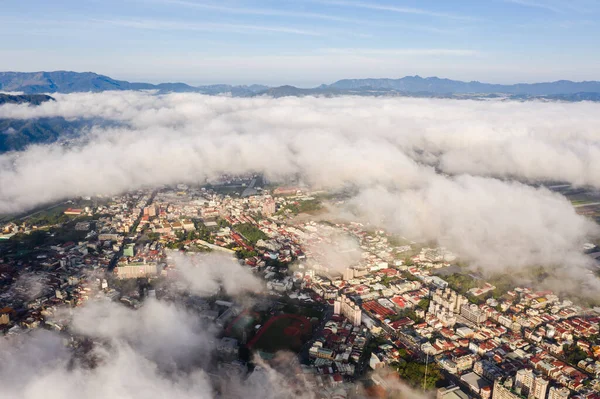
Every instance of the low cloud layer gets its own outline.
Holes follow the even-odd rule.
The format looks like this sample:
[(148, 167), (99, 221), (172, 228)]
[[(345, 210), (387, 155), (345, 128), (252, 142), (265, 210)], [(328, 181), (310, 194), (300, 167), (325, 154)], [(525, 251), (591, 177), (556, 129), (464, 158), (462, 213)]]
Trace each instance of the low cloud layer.
[(580, 251), (587, 238), (598, 233), (598, 227), (591, 221), (576, 214), (574, 209), (564, 197), (543, 188), (534, 188), (517, 182), (507, 183), (492, 179), (462, 175), (454, 178), (436, 178), (431, 180), (424, 187), (396, 192), (391, 192), (383, 188), (366, 189), (351, 201), (357, 215), (397, 233), (422, 241), (436, 241), (460, 254), (462, 258), (489, 271), (516, 270), (531, 265), (566, 266), (583, 270), (589, 260)]
[(362, 258), (363, 252), (357, 239), (348, 234), (340, 233), (339, 230), (325, 226), (320, 226), (318, 235), (305, 243), (305, 250), (311, 260), (315, 262), (315, 266), (334, 274), (343, 274), (347, 268), (357, 265)]
[[(83, 307), (74, 309), (72, 330), (80, 339), (86, 337), (88, 342), (75, 349), (65, 347), (65, 337), (55, 332), (40, 330), (0, 340), (0, 381), (5, 397), (15, 399), (59, 399), (73, 397), (84, 399), (105, 398), (184, 399), (213, 398), (242, 399), (287, 399), (291, 397), (302, 399), (316, 399), (325, 394), (324, 389), (317, 386), (312, 376), (302, 372), (296, 354), (280, 352), (268, 363), (255, 359), (257, 367), (251, 374), (247, 375), (234, 368), (221, 368), (211, 361), (218, 340), (209, 325), (202, 323), (198, 316), (176, 305), (150, 299), (138, 310), (129, 309), (119, 304), (108, 302), (90, 302)], [(424, 395), (408, 388), (398, 381), (389, 379), (389, 390), (409, 399), (423, 399)], [(354, 397), (358, 399), (368, 396), (358, 393)]]
[[(467, 101), (424, 99), (341, 97), (332, 99), (312, 98), (270, 98), (236, 99), (221, 97), (207, 97), (195, 94), (174, 94), (158, 96), (136, 92), (107, 92), (56, 95), (58, 101), (45, 103), (38, 107), (10, 104), (0, 107), (0, 118), (21, 118), (62, 116), (66, 118), (98, 118), (125, 123), (136, 132), (137, 139), (162, 137), (163, 128), (169, 129), (172, 139), (185, 139), (181, 147), (165, 146), (164, 155), (176, 149), (188, 148), (185, 144), (197, 144), (182, 154), (196, 153), (208, 161), (200, 146), (217, 151), (214, 157), (238, 152), (243, 155), (242, 148), (254, 149), (258, 146), (270, 144), (271, 157), (288, 166), (283, 171), (307, 172), (334, 162), (345, 155), (363, 155), (366, 159), (350, 169), (351, 161), (344, 165), (349, 173), (365, 165), (373, 169), (401, 153), (431, 161), (447, 172), (532, 179), (562, 180), (577, 184), (588, 184), (600, 188), (599, 133), (596, 127), (600, 122), (599, 104), (593, 103)], [(331, 158), (308, 157), (303, 163), (300, 156), (308, 156), (306, 149), (319, 155), (326, 151)], [(381, 157), (380, 162), (372, 163), (369, 157), (373, 150)], [(123, 140), (124, 132), (117, 132), (122, 144), (138, 144), (133, 140)], [(222, 164), (210, 162), (210, 172)], [(300, 155), (294, 158), (282, 157), (291, 153)], [(245, 165), (259, 168), (264, 165), (258, 163)], [(240, 146), (235, 146), (230, 139), (238, 139)]]
[(201, 183), (225, 173), (259, 172), (274, 180), (299, 179), (314, 187), (337, 189), (350, 186), (360, 192), (351, 204), (362, 204), (357, 215), (413, 238), (439, 241), (473, 263), (493, 270), (531, 265), (582, 267), (587, 261), (580, 253), (582, 242), (597, 233), (596, 226), (576, 214), (565, 199), (544, 189), (535, 189), (512, 181), (563, 181), (600, 188), (600, 105), (591, 103), (468, 101), (428, 99), (343, 97), (335, 98), (258, 98), (246, 99), (183, 94), (156, 95), (138, 92), (109, 92), (57, 95), (57, 101), (31, 107), (24, 105), (0, 106), (0, 117), (23, 118), (58, 116), (69, 118), (103, 119), (119, 124), (92, 128), (79, 143), (68, 146), (58, 145), (32, 146), (25, 151), (0, 155), (0, 213), (28, 209), (41, 203), (79, 195), (113, 194), (136, 188), (181, 182)]
[[(439, 242), (474, 264), (492, 272), (535, 265), (559, 267), (568, 274), (584, 278), (587, 260), (581, 253), (581, 244), (598, 233), (597, 225), (577, 214), (566, 198), (542, 188), (535, 188), (516, 181), (551, 180), (600, 187), (600, 130), (600, 107), (595, 104), (484, 102), (416, 99), (338, 98), (237, 99), (184, 94), (156, 96), (149, 93), (120, 92), (116, 93), (56, 95), (58, 101), (35, 107), (8, 105), (0, 107), (0, 117), (25, 118), (56, 116), (71, 118), (100, 118), (119, 123), (121, 127), (94, 127), (80, 142), (69, 146), (56, 145), (32, 146), (25, 151), (0, 155), (0, 212), (20, 211), (47, 202), (79, 195), (114, 194), (141, 187), (182, 182), (199, 183), (226, 173), (260, 172), (272, 179), (298, 178), (311, 186), (336, 189), (351, 186), (358, 194), (346, 204), (355, 217), (414, 239)], [(41, 330), (17, 338), (23, 343), (0, 340), (0, 384), (8, 398), (129, 397), (188, 399), (216, 397), (214, 375), (209, 372), (215, 337), (213, 330), (184, 308), (150, 299), (137, 312), (113, 303), (91, 303), (74, 311), (72, 327), (74, 332), (91, 337), (95, 343), (90, 353), (97, 365), (91, 368), (65, 348), (61, 335)], [(174, 252), (171, 259), (193, 292), (206, 295), (221, 286), (232, 295), (261, 289), (261, 282), (232, 261), (211, 257), (190, 258)], [(287, 367), (275, 370), (264, 364), (264, 372), (249, 377), (223, 373), (228, 378), (221, 388), (225, 397), (270, 398), (315, 397), (308, 388), (300, 396), (288, 382), (293, 378), (294, 358), (282, 358)], [(417, 395), (400, 387), (406, 398)], [(353, 262), (352, 258), (339, 261), (344, 267)]]
[(189, 292), (198, 295), (210, 295), (215, 293), (222, 287), (227, 294), (234, 296), (250, 292), (259, 292), (263, 290), (263, 286), (262, 281), (251, 272), (250, 269), (241, 267), (237, 261), (229, 255), (216, 253), (184, 254), (174, 251), (170, 251), (168, 255), (169, 262), (174, 264), (181, 276), (181, 281), (185, 283)]
[[(294, 354), (280, 353), (275, 360), (281, 363), (276, 367), (258, 360), (260, 371), (248, 375), (235, 367), (223, 368), (216, 362), (219, 329), (196, 313), (174, 302), (167, 302), (147, 297), (140, 309), (134, 310), (116, 302), (101, 298), (91, 300), (81, 307), (61, 310), (57, 318), (70, 321), (68, 335), (42, 329), (0, 339), (0, 384), (6, 397), (17, 399), (33, 399), (41, 397), (52, 399), (75, 397), (84, 399), (101, 398), (169, 398), (180, 399), (203, 398), (261, 398), (284, 399), (293, 396), (309, 399), (317, 397), (308, 381), (299, 379), (300, 366)], [(194, 256), (172, 253), (170, 259), (181, 273), (180, 280), (189, 283), (189, 293), (204, 296), (221, 284), (227, 293), (234, 295), (262, 288), (259, 280), (229, 256), (212, 254)]]
[[(95, 340), (85, 355), (80, 348), (74, 352), (65, 347), (62, 337), (57, 333), (41, 330), (8, 340), (0, 340), (0, 382), (5, 396), (16, 399), (34, 399), (42, 397), (52, 399), (75, 397), (84, 399), (101, 398), (139, 398), (156, 399), (160, 398), (189, 399), (223, 397), (234, 398), (287, 398), (290, 391), (286, 382), (294, 375), (286, 375), (265, 365), (265, 379), (259, 372), (248, 379), (241, 374), (218, 370), (209, 362), (218, 341), (208, 325), (203, 325), (197, 316), (179, 307), (150, 299), (137, 311), (110, 302), (92, 303), (73, 311), (73, 332)], [(218, 396), (220, 378), (230, 377), (221, 384), (228, 389), (226, 396)], [(315, 394), (308, 390), (300, 397), (312, 398)], [(297, 360), (287, 358), (289, 365)]]

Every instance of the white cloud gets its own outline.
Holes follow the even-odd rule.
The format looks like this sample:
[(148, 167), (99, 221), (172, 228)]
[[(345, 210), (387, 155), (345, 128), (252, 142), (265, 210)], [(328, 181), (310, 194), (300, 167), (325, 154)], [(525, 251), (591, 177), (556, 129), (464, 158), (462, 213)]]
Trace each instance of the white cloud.
[(334, 5), (348, 7), (368, 9), (378, 11), (390, 12), (404, 14), (422, 15), (425, 16), (449, 19), (462, 20), (472, 20), (473, 17), (449, 13), (440, 12), (421, 8), (410, 7), (406, 7), (382, 4), (371, 2), (340, 0), (321, 0), (320, 2), (324, 4)]
[[(576, 214), (567, 200), (557, 194), (503, 178), (561, 180), (600, 187), (598, 147), (600, 141), (598, 104), (483, 102), (394, 98), (267, 98), (237, 99), (186, 94), (154, 95), (148, 93), (118, 92), (113, 93), (56, 95), (57, 101), (36, 107), (10, 105), (0, 106), (0, 117), (23, 118), (62, 116), (69, 118), (100, 118), (121, 123), (121, 127), (94, 128), (82, 142), (68, 147), (56, 145), (33, 146), (22, 152), (0, 155), (0, 212), (13, 211), (76, 195), (113, 194), (140, 187), (181, 182), (196, 183), (223, 173), (262, 172), (272, 179), (298, 176), (312, 186), (334, 188), (353, 187), (359, 194), (348, 203), (358, 218), (410, 237), (440, 242), (477, 266), (494, 271), (541, 265), (560, 269), (560, 275), (585, 279), (587, 262), (580, 252), (582, 242), (599, 230), (592, 222)], [(73, 330), (104, 343), (92, 351), (98, 366), (89, 369), (81, 360), (72, 361), (59, 336), (45, 331), (26, 336), (22, 344), (0, 340), (0, 385), (8, 396), (20, 399), (75, 397), (214, 398), (213, 377), (206, 372), (215, 340), (214, 332), (187, 311), (175, 305), (149, 300), (136, 312), (112, 303), (92, 303), (73, 312)], [(231, 261), (210, 256), (193, 258), (174, 253), (173, 261), (196, 294), (211, 292), (221, 281), (230, 295), (261, 289), (260, 281)], [(284, 357), (286, 368), (269, 369), (248, 379), (232, 376), (225, 386), (230, 397), (290, 397), (288, 380), (294, 376), (294, 362)], [(314, 397), (308, 388), (301, 397)], [(435, 167), (453, 175), (440, 174)]]
[(359, 19), (346, 18), (333, 15), (318, 13), (289, 10), (262, 8), (234, 7), (211, 3), (180, 0), (156, 0), (157, 3), (162, 3), (173, 6), (180, 6), (233, 14), (272, 16), (278, 16), (298, 18), (319, 19), (344, 22), (360, 23), (365, 22)]
[(193, 23), (182, 21), (156, 20), (137, 20), (115, 19), (113, 20), (93, 20), (93, 22), (102, 23), (124, 27), (137, 29), (160, 30), (185, 31), (215, 32), (213, 31), (240, 33), (253, 33), (257, 32), (278, 33), (312, 36), (319, 36), (324, 34), (313, 30), (291, 28), (291, 27), (268, 25), (236, 24), (222, 23)]
[[(258, 358), (254, 361), (259, 367), (249, 375), (229, 369), (217, 367), (210, 359), (218, 340), (208, 326), (202, 325), (197, 316), (177, 306), (149, 299), (138, 311), (111, 302), (91, 303), (74, 310), (73, 328), (78, 340), (84, 337), (88, 339), (85, 350), (81, 345), (76, 349), (66, 347), (62, 336), (57, 333), (43, 330), (0, 340), (0, 382), (5, 396), (12, 399), (35, 399), (39, 398), (58, 399), (73, 397), (84, 399), (107, 398), (121, 399), (140, 398), (206, 399), (217, 398), (242, 399), (286, 399), (292, 397), (311, 399), (319, 397), (329, 388), (320, 387), (315, 391), (317, 383), (302, 371), (295, 354), (280, 352), (268, 364)], [(420, 399), (424, 396), (404, 386), (398, 381), (388, 380), (390, 390), (402, 392), (404, 397)]]
[(477, 55), (479, 51), (465, 49), (439, 48), (390, 48), (386, 49), (338, 48), (321, 49), (327, 53), (346, 55), (373, 56), (470, 56)]
[(397, 192), (379, 188), (364, 190), (352, 202), (359, 215), (366, 215), (367, 219), (398, 233), (422, 241), (437, 241), (459, 253), (462, 258), (489, 271), (519, 270), (527, 266), (540, 265), (563, 267), (567, 265), (574, 270), (583, 270), (590, 260), (579, 252), (588, 236), (598, 233), (598, 228), (594, 223), (577, 215), (569, 202), (562, 196), (543, 189), (538, 189), (518, 183), (507, 183), (497, 180), (463, 175), (453, 178), (433, 178), (421, 188)]
[[(96, 128), (86, 136), (87, 142), (69, 147), (55, 145), (31, 147), (24, 152), (0, 155), (0, 211), (6, 212), (32, 207), (40, 203), (78, 195), (111, 194), (141, 187), (179, 182), (198, 183), (225, 173), (261, 172), (273, 180), (298, 177), (311, 186), (337, 189), (350, 186), (362, 192), (356, 200), (370, 203), (360, 213), (381, 224), (390, 225), (405, 235), (438, 240), (476, 264), (495, 269), (529, 264), (585, 266), (579, 250), (582, 240), (596, 232), (592, 224), (576, 214), (568, 202), (555, 194), (498, 179), (565, 181), (600, 188), (599, 132), (595, 128), (600, 122), (597, 103), (488, 102), (397, 98), (228, 98), (185, 94), (155, 95), (136, 92), (56, 95), (58, 101), (35, 107), (7, 105), (0, 108), (0, 117), (25, 118), (48, 116), (102, 118), (122, 123), (122, 127)], [(444, 177), (435, 168), (458, 177)]]
[(187, 283), (189, 291), (197, 295), (209, 295), (217, 291), (221, 285), (227, 294), (234, 296), (243, 294), (249, 292), (258, 292), (262, 291), (263, 287), (261, 280), (252, 274), (248, 268), (242, 268), (236, 260), (229, 255), (216, 253), (202, 254), (189, 254), (185, 255), (175, 251), (170, 251), (168, 255), (169, 261), (173, 263), (176, 268), (181, 275), (183, 281)]

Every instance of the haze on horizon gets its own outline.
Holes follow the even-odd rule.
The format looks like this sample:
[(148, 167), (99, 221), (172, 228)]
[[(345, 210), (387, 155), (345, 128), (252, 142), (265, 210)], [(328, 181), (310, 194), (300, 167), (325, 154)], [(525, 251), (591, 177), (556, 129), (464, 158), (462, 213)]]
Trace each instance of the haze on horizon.
[(345, 78), (396, 78), (408, 75), (432, 76), (497, 83), (535, 82), (559, 80), (598, 80), (600, 61), (596, 39), (599, 35), (600, 4), (592, 0), (473, 0), (420, 2), (415, 0), (394, 1), (390, 0), (364, 1), (347, 0), (257, 1), (244, 0), (219, 2), (195, 0), (154, 0), (142, 2), (138, 0), (76, 1), (48, 2), (34, 0), (25, 2), (3, 2), (0, 29), (3, 45), (0, 51), (0, 70), (29, 71), (52, 70), (94, 71), (118, 79), (153, 82), (182, 81), (191, 84), (225, 83), (312, 86)]

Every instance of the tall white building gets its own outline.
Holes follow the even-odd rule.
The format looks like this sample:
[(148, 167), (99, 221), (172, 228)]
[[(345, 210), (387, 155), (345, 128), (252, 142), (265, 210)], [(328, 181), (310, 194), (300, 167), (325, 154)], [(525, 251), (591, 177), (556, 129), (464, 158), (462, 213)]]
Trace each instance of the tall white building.
[(548, 399), (568, 399), (570, 395), (570, 391), (568, 388), (564, 387), (559, 387), (561, 388), (555, 387), (551, 387), (549, 390)]
[(536, 399), (545, 399), (548, 389), (549, 382), (540, 376), (536, 376), (531, 369), (521, 369), (516, 373), (514, 387), (515, 391), (525, 397)]
[(529, 397), (531, 398), (538, 399), (545, 399), (548, 391), (549, 382), (541, 377), (542, 376), (537, 376), (534, 381), (534, 385)]
[(334, 314), (341, 314), (347, 318), (353, 325), (358, 326), (361, 324), (361, 320), (362, 312), (359, 306), (355, 304), (352, 300), (344, 295), (342, 295), (336, 299), (334, 303)]
[(461, 306), (461, 310), (460, 314), (468, 320), (475, 324), (479, 324), (483, 322), (487, 319), (487, 315), (480, 310), (475, 304), (465, 304)]
[(518, 393), (526, 397), (528, 397), (533, 387), (535, 375), (533, 374), (532, 370), (528, 369), (522, 369), (517, 371), (515, 378), (514, 386), (514, 390)]
[(269, 197), (263, 202), (262, 213), (266, 216), (270, 216), (274, 214), (276, 210), (276, 205), (274, 200), (270, 197)]
[(492, 395), (492, 399), (522, 399), (517, 393), (512, 392), (511, 388), (512, 382), (510, 379), (503, 384), (500, 379), (496, 379), (494, 383), (493, 391)]
[(435, 291), (432, 297), (432, 302), (433, 302), (454, 313), (460, 313), (461, 307), (466, 304), (468, 304), (467, 298), (459, 294), (455, 291), (451, 289), (447, 288), (445, 289), (439, 289)]

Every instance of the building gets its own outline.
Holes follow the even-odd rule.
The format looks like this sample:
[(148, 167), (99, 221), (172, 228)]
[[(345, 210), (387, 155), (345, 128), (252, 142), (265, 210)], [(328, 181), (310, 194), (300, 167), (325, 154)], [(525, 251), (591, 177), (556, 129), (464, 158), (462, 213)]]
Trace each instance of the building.
[(465, 382), (469, 387), (472, 391), (478, 395), (480, 395), (482, 389), (490, 385), (489, 381), (482, 377), (478, 374), (474, 372), (470, 372), (472, 373), (465, 374), (461, 376), (461, 380)]
[(225, 358), (237, 358), (238, 354), (238, 342), (236, 339), (228, 337), (223, 337), (219, 342), (217, 346), (217, 351), (220, 357)]
[(521, 396), (511, 390), (512, 383), (511, 379), (507, 379), (504, 383), (499, 379), (495, 380), (492, 395), (492, 399), (522, 399)]
[(532, 370), (526, 369), (522, 369), (517, 371), (515, 378), (514, 387), (515, 392), (519, 393), (523, 396), (528, 397), (533, 388), (535, 375), (534, 375)]
[(493, 363), (485, 359), (475, 362), (473, 366), (473, 371), (478, 374), (491, 381), (493, 381), (503, 376), (502, 370), (497, 366)]
[(372, 353), (370, 358), (369, 363), (370, 368), (374, 370), (378, 369), (383, 368), (386, 366), (386, 363), (381, 360), (376, 354)]
[(348, 267), (348, 268), (345, 269), (343, 273), (343, 280), (345, 281), (352, 280), (354, 277), (354, 269)]
[(441, 388), (437, 390), (436, 399), (470, 399), (471, 397), (460, 389), (460, 387), (456, 386), (450, 386), (445, 388)]
[(327, 348), (323, 348), (323, 343), (318, 341), (317, 340), (309, 350), (309, 356), (316, 358), (329, 360), (333, 360), (335, 358), (335, 354), (333, 350)]
[(155, 217), (157, 213), (156, 210), (156, 206), (147, 206), (149, 207), (145, 207), (143, 212), (144, 216), (153, 217)]
[(73, 216), (77, 216), (83, 213), (83, 209), (69, 208), (63, 212), (65, 213), (63, 214)]
[(514, 389), (517, 393), (528, 398), (541, 399), (545, 399), (549, 383), (540, 376), (536, 376), (531, 369), (522, 369), (517, 371), (515, 378)]
[(460, 315), (471, 322), (477, 324), (484, 322), (487, 318), (486, 314), (479, 309), (475, 304), (466, 304), (462, 305)]
[(434, 292), (432, 298), (432, 302), (439, 305), (444, 308), (454, 313), (460, 313), (462, 306), (468, 304), (467, 298), (457, 293), (453, 290), (447, 288), (445, 289), (439, 289)]
[(476, 355), (472, 354), (469, 354), (461, 356), (455, 357), (454, 356), (453, 360), (456, 364), (457, 370), (459, 372), (461, 372), (472, 369), (475, 361), (477, 359)]
[(156, 276), (158, 273), (158, 267), (156, 263), (131, 263), (129, 264), (122, 264), (115, 268), (115, 273), (118, 279), (143, 278), (144, 277)]
[(272, 197), (268, 197), (263, 204), (262, 210), (262, 214), (268, 217), (274, 214), (276, 210), (276, 206), (275, 202)]
[(531, 392), (529, 397), (531, 398), (538, 399), (545, 399), (548, 391), (549, 382), (541, 377), (542, 376), (537, 376), (534, 381), (534, 384), (532, 392)]
[(570, 391), (568, 388), (564, 387), (551, 387), (549, 390), (548, 399), (568, 399), (570, 395)]
[(181, 222), (181, 223), (185, 231), (194, 231), (196, 228), (194, 222), (190, 220), (186, 219)]
[(90, 228), (90, 222), (78, 222), (75, 226), (75, 230), (78, 231), (88, 231)]
[(353, 325), (358, 326), (361, 324), (361, 320), (362, 312), (359, 306), (355, 304), (352, 300), (344, 295), (341, 295), (334, 303), (334, 314), (341, 314), (347, 318)]

